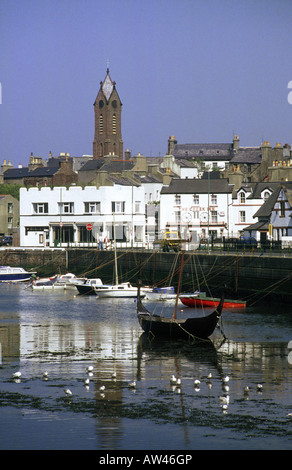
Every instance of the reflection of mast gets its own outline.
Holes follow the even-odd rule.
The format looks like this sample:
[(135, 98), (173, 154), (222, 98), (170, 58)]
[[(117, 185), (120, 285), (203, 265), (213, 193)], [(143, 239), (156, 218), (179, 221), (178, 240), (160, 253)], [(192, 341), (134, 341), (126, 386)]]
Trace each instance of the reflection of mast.
[(184, 255), (184, 251), (183, 250), (182, 255), (181, 264), (180, 269), (178, 285), (177, 292), (176, 300), (175, 304), (175, 308), (173, 316), (173, 319), (176, 319), (177, 308), (178, 304), (178, 299), (180, 294), (181, 282), (183, 266)]
[(116, 237), (115, 220), (115, 211), (113, 214), (113, 222), (114, 242), (114, 249), (115, 267), (115, 282), (117, 286), (118, 284), (118, 276), (117, 259), (116, 242)]

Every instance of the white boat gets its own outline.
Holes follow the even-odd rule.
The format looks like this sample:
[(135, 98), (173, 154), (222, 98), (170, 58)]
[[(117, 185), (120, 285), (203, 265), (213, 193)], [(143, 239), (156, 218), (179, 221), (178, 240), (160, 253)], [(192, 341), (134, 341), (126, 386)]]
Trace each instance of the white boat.
[(86, 282), (86, 278), (81, 278), (71, 273), (66, 273), (66, 274), (58, 276), (58, 278), (55, 287), (62, 287), (65, 289), (71, 288), (75, 288), (77, 285), (81, 285), (85, 283)]
[(85, 283), (81, 283), (75, 284), (76, 287), (79, 293), (83, 295), (96, 295), (95, 288), (97, 286), (103, 286), (103, 284), (100, 278), (94, 278), (90, 279), (87, 279)]
[(36, 272), (27, 272), (24, 268), (20, 267), (0, 266), (0, 282), (20, 282), (29, 281), (31, 278), (31, 276), (36, 274)]
[(151, 290), (151, 291), (146, 293), (146, 298), (147, 300), (156, 301), (160, 301), (175, 300), (177, 295), (173, 286), (167, 286), (169, 287), (164, 287), (160, 288), (156, 287)]
[(68, 273), (64, 275), (57, 275), (50, 277), (46, 278), (36, 279), (32, 281), (31, 286), (33, 290), (64, 290), (74, 288), (74, 290), (77, 283), (85, 282), (85, 278), (77, 278), (74, 274)]
[[(116, 241), (114, 243), (114, 257), (115, 265), (114, 263), (115, 271), (115, 284), (111, 285), (99, 285), (95, 286), (95, 291), (96, 295), (100, 298), (126, 298), (137, 297), (138, 289), (132, 286), (129, 282), (119, 283), (118, 275), (117, 260), (116, 245)], [(115, 221), (113, 225), (114, 227), (114, 240), (116, 240), (115, 234)], [(145, 297), (146, 293), (141, 291), (142, 296)]]
[[(137, 297), (137, 288), (132, 286), (130, 283), (126, 282), (124, 283), (117, 284), (111, 285), (97, 285), (94, 287), (96, 295), (100, 298), (126, 298)], [(146, 293), (145, 292), (141, 292), (141, 297), (145, 297)]]

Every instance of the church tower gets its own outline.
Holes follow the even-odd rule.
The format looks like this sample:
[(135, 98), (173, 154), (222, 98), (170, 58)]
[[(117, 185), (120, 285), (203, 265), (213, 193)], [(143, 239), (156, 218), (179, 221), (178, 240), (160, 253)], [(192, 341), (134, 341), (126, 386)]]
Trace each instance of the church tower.
[(93, 158), (97, 158), (109, 155), (113, 155), (123, 160), (123, 145), (121, 129), (121, 116), (122, 104), (115, 87), (116, 83), (111, 80), (108, 68), (104, 82), (100, 82), (100, 88), (94, 104), (95, 122), (95, 128), (93, 146)]

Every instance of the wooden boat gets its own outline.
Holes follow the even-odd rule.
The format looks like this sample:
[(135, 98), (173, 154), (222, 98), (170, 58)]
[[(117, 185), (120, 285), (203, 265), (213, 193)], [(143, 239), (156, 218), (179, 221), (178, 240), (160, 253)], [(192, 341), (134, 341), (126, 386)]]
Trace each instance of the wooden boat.
[(178, 290), (174, 313), (172, 317), (168, 318), (153, 314), (151, 314), (141, 302), (140, 292), (141, 284), (138, 285), (137, 308), (137, 316), (141, 327), (146, 333), (150, 333), (154, 336), (166, 337), (170, 339), (187, 338), (192, 338), (207, 339), (214, 331), (216, 327), (223, 310), (224, 294), (225, 289), (223, 289), (221, 298), (219, 304), (212, 313), (206, 316), (194, 318), (178, 319), (176, 317), (178, 301), (183, 264), (183, 259), (184, 253), (182, 253), (182, 259), (179, 279)]
[[(179, 296), (180, 301), (185, 305), (189, 307), (197, 307), (201, 308), (206, 307), (210, 307), (214, 308), (219, 305), (220, 298), (208, 297), (203, 294), (196, 295), (190, 294), (183, 294)], [(246, 307), (246, 302), (241, 300), (224, 299), (223, 308), (241, 308), (241, 309)]]

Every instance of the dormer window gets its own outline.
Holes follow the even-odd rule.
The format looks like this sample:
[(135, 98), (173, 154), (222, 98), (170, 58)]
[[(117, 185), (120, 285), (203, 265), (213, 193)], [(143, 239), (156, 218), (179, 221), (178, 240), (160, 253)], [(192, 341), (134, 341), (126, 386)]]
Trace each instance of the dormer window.
[(242, 193), (239, 193), (239, 200), (241, 204), (245, 204), (246, 198), (246, 196), (244, 192), (240, 192)]

